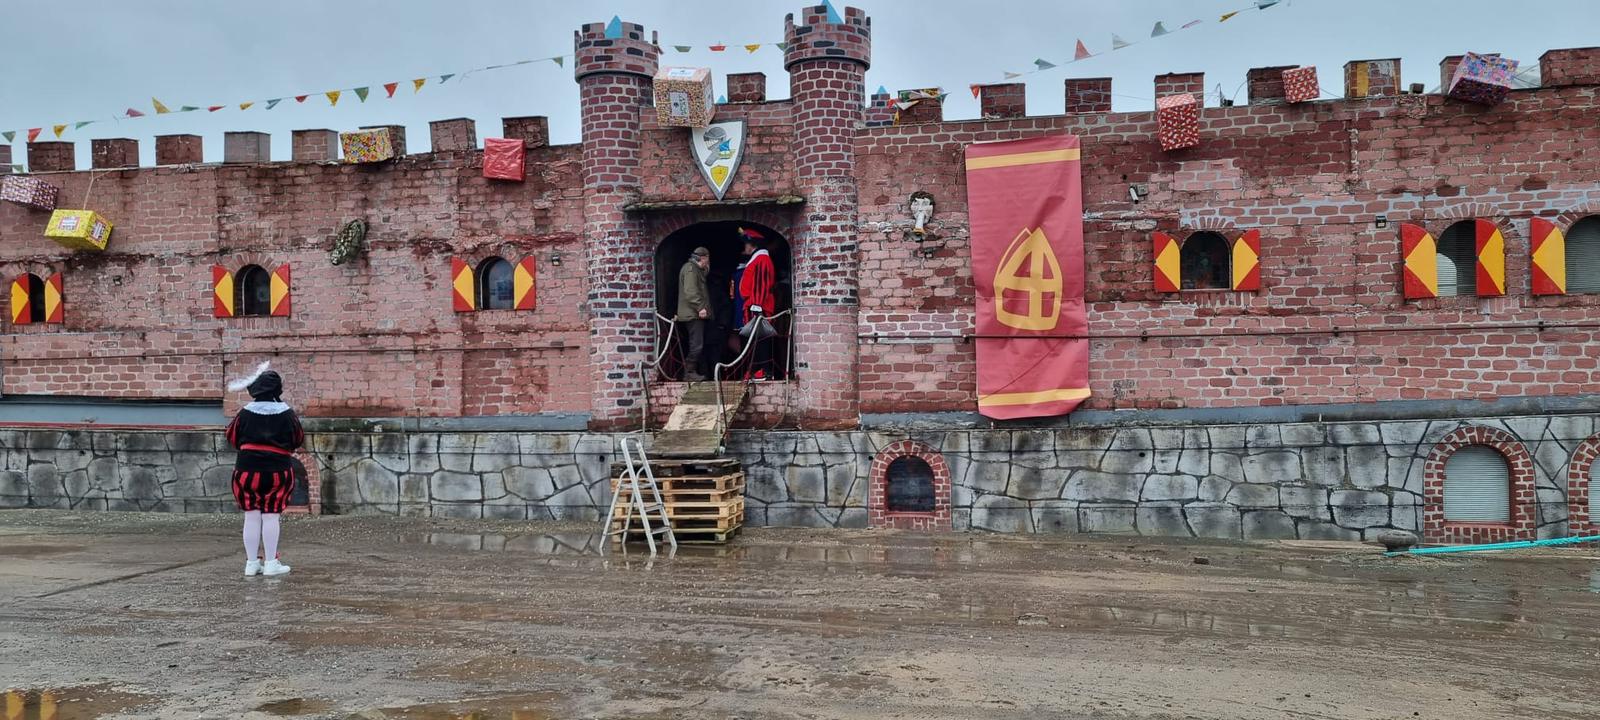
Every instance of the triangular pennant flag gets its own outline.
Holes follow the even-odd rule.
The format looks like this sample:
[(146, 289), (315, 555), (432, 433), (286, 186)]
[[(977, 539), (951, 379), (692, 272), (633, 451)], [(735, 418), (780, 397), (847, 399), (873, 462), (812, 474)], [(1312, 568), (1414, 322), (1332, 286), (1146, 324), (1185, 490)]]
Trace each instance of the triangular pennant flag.
[(743, 46), (749, 53), (753, 53), (758, 50), (761, 46), (761, 44), (747, 44)]
[(874, 94), (877, 95), (887, 95), (888, 93), (885, 86), (879, 85)]
[(1020, 77), (1020, 73), (1007, 71), (1003, 73), (1004, 79), (1012, 79)]
[(253, 100), (249, 102), (244, 102), (239, 104), (239, 108), (241, 111), (246, 110), (253, 106), (255, 104)]
[(830, 0), (823, 0), (823, 5), (826, 15), (826, 22), (833, 24), (843, 24), (843, 19), (833, 5)]
[(773, 43), (781, 51), (786, 51), (787, 47), (787, 43), (785, 42)]
[(1199, 24), (1203, 21), (1198, 19), (1197, 20), (1193, 20), (1181, 26), (1180, 29), (1187, 29), (1194, 26)]
[(15, 136), (15, 131), (4, 131), (0, 136), (3, 136), (7, 144), (8, 143), (13, 143)]
[(387, 94), (387, 97), (392, 98), (398, 86), (398, 82), (392, 82), (386, 83), (383, 86)]
[(1275, 5), (1278, 4), (1279, 0), (1257, 0), (1257, 9), (1266, 9)]
[(414, 89), (414, 94), (420, 91), (421, 87), (423, 87), (426, 81), (426, 78), (419, 78), (412, 81)]
[(171, 112), (168, 108), (156, 98), (152, 97), (152, 103), (155, 110), (158, 114), (165, 114)]
[(619, 17), (614, 15), (607, 25), (604, 31), (604, 37), (611, 39), (618, 39), (622, 37), (622, 23)]
[(329, 100), (331, 106), (336, 106), (341, 95), (342, 91), (337, 90), (333, 91), (328, 91), (324, 93)]
[(708, 46), (708, 49), (714, 52), (721, 52), (726, 50), (726, 44), (716, 44)]
[(201, 109), (197, 106), (182, 106), (178, 112), (192, 112)]
[(1115, 50), (1121, 49), (1127, 47), (1131, 44), (1114, 33), (1112, 36), (1112, 49)]
[(27, 131), (27, 140), (30, 144), (35, 141), (42, 130), (42, 128), (32, 128)]
[(1156, 37), (1167, 34), (1171, 31), (1165, 28), (1164, 23), (1158, 21), (1155, 25), (1151, 33), (1151, 37)]
[(564, 60), (563, 56), (556, 56), (551, 58), (554, 63), (560, 67), (564, 67)]
[(361, 87), (353, 89), (361, 103), (365, 101), (369, 93), (369, 87)]
[(1056, 65), (1043, 59), (1037, 59), (1033, 62), (1038, 70), (1044, 70), (1056, 67)]
[(1077, 40), (1074, 58), (1074, 61), (1078, 61), (1090, 57), (1091, 55), (1081, 39)]
[(1219, 22), (1225, 22), (1233, 17), (1238, 14), (1239, 11), (1233, 11), (1224, 14), (1220, 17)]
[(216, 112), (226, 106), (218, 105), (216, 106), (208, 106), (208, 112)]
[(80, 130), (84, 127), (96, 121), (80, 121), (74, 124), (74, 130)]
[(59, 139), (61, 137), (67, 126), (68, 125), (63, 124), (53, 125), (52, 127), (55, 137)]
[(128, 108), (126, 111), (126, 117), (133, 118), (144, 117), (146, 114), (133, 108)]
[(294, 98), (297, 103), (303, 103), (310, 95), (301, 95), (299, 96), (295, 96)]
[(20, 164), (14, 164), (10, 166), (13, 173), (22, 173), (24, 169), (24, 166)]
[(978, 99), (980, 96), (982, 86), (978, 84), (971, 84), (969, 88), (974, 99)]
[(276, 107), (282, 100), (282, 98), (275, 99), (271, 99), (267, 101), (266, 110), (270, 110)]
[(687, 53), (691, 51), (691, 46), (683, 45), (675, 45), (673, 47), (676, 52), (683, 53)]
[(441, 84), (456, 76), (452, 73), (448, 74), (441, 75), (439, 81)]
[(727, 102), (726, 97), (720, 94), (716, 102), (718, 104), (726, 104)]

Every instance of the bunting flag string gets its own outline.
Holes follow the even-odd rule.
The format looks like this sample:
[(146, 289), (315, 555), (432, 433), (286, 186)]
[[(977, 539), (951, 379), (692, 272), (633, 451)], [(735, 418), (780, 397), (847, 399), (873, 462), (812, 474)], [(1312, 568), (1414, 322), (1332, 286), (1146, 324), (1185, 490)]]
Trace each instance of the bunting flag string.
[[(271, 111), (289, 98), (302, 105), (311, 97), (320, 94), (328, 99), (330, 107), (335, 107), (345, 92), (354, 93), (363, 104), (369, 98), (372, 85), (280, 96), (268, 99), (219, 104), (169, 106), (156, 97), (150, 97), (152, 112), (130, 107), (108, 119), (117, 120), (143, 118), (151, 114), (160, 115), (204, 110), (214, 113), (236, 106), (240, 112), (260, 105), (261, 111)], [(441, 85), (454, 79), (459, 84), (466, 76), (477, 72), (547, 62), (563, 68), (567, 59), (574, 57), (570, 53), (529, 59), (415, 78), (410, 81), (416, 95), (431, 81)], [(784, 53), (787, 49), (787, 42), (746, 42), (734, 44), (718, 42), (705, 45), (689, 45), (677, 44), (666, 46), (681, 54), (704, 50), (716, 53), (726, 52), (730, 46), (743, 48), (751, 55), (769, 47)], [(82, 128), (96, 120), (51, 124), (27, 130), (30, 142), (46, 127), (53, 129), (63, 127), (56, 137)], [(824, 0), (825, 22), (836, 24), (845, 23), (841, 14), (830, 1)], [(624, 34), (620, 17), (614, 16), (605, 27), (606, 37), (619, 38)], [(374, 84), (383, 87), (386, 98), (393, 99), (403, 81), (388, 81)], [(1037, 60), (1035, 72), (1057, 66), (1042, 58)], [(8, 144), (21, 131), (5, 131)], [(1262, 7), (1274, 5), (1278, 0), (1257, 0)], [(1006, 72), (1008, 80), (1021, 74)]]
[[(1034, 69), (1022, 71), (1004, 70), (1001, 75), (1004, 80), (1009, 81), (1069, 64), (1079, 62), (1133, 46), (1141, 41), (1128, 41), (1118, 34), (1112, 32), (1110, 40), (1110, 49), (1097, 52), (1092, 52), (1081, 38), (1075, 41), (1072, 58), (1055, 61), (1044, 58), (1037, 58), (1032, 61)], [(1183, 24), (1176, 30), (1169, 29), (1164, 21), (1155, 22), (1148, 36), (1153, 39), (1198, 26), (1206, 22), (1202, 19), (1194, 19)], [(1220, 15), (1215, 22), (1223, 23), (1248, 10), (1264, 10), (1279, 4), (1280, 0), (1254, 0), (1253, 4)], [(980, 88), (987, 83), (975, 83), (970, 85), (975, 98), (980, 94)]]

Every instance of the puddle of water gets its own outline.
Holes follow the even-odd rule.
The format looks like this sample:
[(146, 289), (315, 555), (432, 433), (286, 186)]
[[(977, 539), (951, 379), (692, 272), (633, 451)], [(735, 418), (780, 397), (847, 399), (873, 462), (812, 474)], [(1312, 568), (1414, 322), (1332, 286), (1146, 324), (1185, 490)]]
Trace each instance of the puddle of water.
[(550, 698), (539, 696), (523, 696), (470, 701), (427, 704), (370, 710), (346, 716), (346, 720), (386, 720), (393, 719), (416, 720), (553, 720), (556, 716), (543, 709), (548, 706)]
[(95, 720), (133, 707), (148, 701), (145, 696), (111, 690), (104, 686), (87, 686), (82, 687), (51, 689), (7, 690), (0, 701), (0, 716), (8, 720)]
[(257, 711), (280, 717), (289, 717), (314, 714), (327, 711), (332, 707), (332, 703), (324, 700), (300, 698), (291, 698), (264, 703), (257, 707)]

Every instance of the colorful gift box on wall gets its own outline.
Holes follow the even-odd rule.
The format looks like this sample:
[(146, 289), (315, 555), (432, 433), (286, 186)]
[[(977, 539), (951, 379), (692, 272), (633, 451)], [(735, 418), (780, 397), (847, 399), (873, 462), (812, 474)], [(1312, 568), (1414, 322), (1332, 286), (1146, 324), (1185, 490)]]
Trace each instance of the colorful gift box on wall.
[(11, 175), (0, 179), (0, 199), (38, 210), (52, 210), (56, 208), (59, 192), (57, 187), (37, 178)]
[(112, 224), (92, 210), (55, 210), (45, 231), (45, 235), (63, 246), (74, 249), (104, 251), (112, 231)]
[(381, 128), (341, 133), (340, 138), (345, 163), (370, 163), (381, 162), (393, 159), (395, 155), (388, 129)]
[(1321, 93), (1317, 77), (1316, 67), (1300, 67), (1283, 70), (1282, 77), (1285, 101), (1292, 103), (1311, 101), (1317, 99)]
[(1165, 152), (1200, 145), (1198, 129), (1199, 103), (1193, 95), (1188, 93), (1181, 93), (1157, 99), (1156, 117), (1158, 125), (1158, 136), (1161, 147)]
[(525, 141), (521, 139), (487, 138), (484, 140), (483, 173), (484, 178), (522, 182), (525, 178)]
[(1455, 99), (1487, 105), (1493, 105), (1503, 101), (1510, 90), (1519, 64), (1517, 61), (1493, 55), (1481, 55), (1474, 53), (1466, 53), (1453, 74), (1448, 96)]
[(712, 88), (711, 71), (707, 68), (693, 68), (667, 67), (660, 70), (654, 77), (654, 101), (658, 123), (663, 126), (699, 128), (710, 126), (715, 109)]

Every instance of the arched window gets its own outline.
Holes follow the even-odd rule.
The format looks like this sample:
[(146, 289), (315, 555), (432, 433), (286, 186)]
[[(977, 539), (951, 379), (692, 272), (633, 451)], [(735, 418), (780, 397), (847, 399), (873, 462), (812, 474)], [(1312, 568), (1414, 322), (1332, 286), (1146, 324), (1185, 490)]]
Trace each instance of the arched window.
[(1437, 270), (1438, 296), (1476, 296), (1477, 258), (1476, 221), (1466, 220), (1450, 225), (1438, 239), (1436, 260)]
[(501, 309), (506, 311), (515, 307), (514, 294), (514, 270), (512, 264), (500, 257), (490, 257), (481, 262), (478, 266), (476, 274), (477, 284), (477, 307), (481, 310)]
[(886, 504), (888, 512), (934, 512), (936, 503), (933, 471), (929, 464), (921, 458), (907, 455), (899, 457), (891, 461), (886, 471)]
[(1182, 289), (1229, 289), (1231, 285), (1230, 260), (1231, 253), (1228, 241), (1222, 235), (1212, 232), (1198, 232), (1189, 236), (1182, 244), (1180, 251), (1180, 269)]
[(1600, 216), (1589, 216), (1573, 224), (1566, 237), (1565, 262), (1567, 286), (1567, 293), (1600, 293)]
[(1443, 513), (1447, 522), (1467, 522), (1510, 523), (1510, 470), (1505, 457), (1494, 448), (1484, 445), (1468, 445), (1457, 450), (1449, 456), (1445, 464)]
[(271, 312), (271, 276), (265, 269), (255, 265), (246, 265), (237, 272), (235, 283), (237, 296), (236, 305), (238, 316), (269, 316)]
[(45, 283), (38, 275), (27, 273), (20, 277), (18, 281), (24, 286), (26, 297), (26, 318), (18, 317), (12, 318), (20, 323), (42, 323), (46, 321)]

